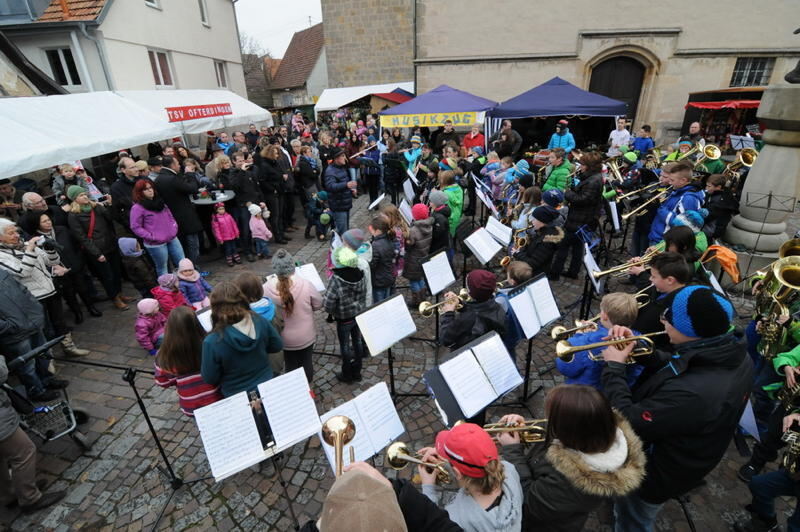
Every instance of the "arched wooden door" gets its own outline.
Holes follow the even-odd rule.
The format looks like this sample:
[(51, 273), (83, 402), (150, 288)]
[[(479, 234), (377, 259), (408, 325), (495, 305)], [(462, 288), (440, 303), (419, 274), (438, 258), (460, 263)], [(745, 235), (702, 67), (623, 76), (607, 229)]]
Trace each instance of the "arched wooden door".
[(631, 120), (635, 118), (645, 72), (645, 65), (632, 58), (621, 56), (608, 59), (597, 65), (592, 71), (589, 91), (625, 102), (628, 107), (627, 117)]

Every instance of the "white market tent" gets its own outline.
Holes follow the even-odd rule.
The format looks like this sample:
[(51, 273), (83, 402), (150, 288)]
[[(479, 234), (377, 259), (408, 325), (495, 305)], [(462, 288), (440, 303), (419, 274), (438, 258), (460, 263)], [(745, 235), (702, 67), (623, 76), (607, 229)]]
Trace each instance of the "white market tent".
[(322, 111), (329, 111), (338, 109), (354, 101), (375, 93), (384, 93), (391, 92), (399, 88), (414, 94), (414, 82), (398, 82), (396, 83), (337, 88), (329, 88), (324, 90), (320, 96), (314, 108), (315, 115)]
[(179, 136), (181, 129), (129, 100), (111, 92), (93, 92), (89, 93), (34, 97), (0, 98), (0, 143), (2, 150), (0, 157), (0, 178), (10, 177), (63, 163), (100, 155), (162, 139)]
[(223, 129), (253, 123), (259, 126), (273, 126), (273, 120), (270, 112), (231, 91), (225, 90), (145, 90), (141, 91), (118, 91), (117, 94), (138, 104), (165, 120), (171, 120), (166, 108), (204, 108), (216, 106), (229, 106), (230, 114), (212, 116), (213, 112), (183, 116), (183, 120), (173, 122), (183, 134), (199, 134), (211, 130)]

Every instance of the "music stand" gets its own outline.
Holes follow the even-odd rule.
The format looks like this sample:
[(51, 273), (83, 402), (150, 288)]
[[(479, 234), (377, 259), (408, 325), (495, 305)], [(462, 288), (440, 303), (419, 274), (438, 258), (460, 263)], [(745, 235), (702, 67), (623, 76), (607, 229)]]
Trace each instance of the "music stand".
[[(435, 319), (435, 335), (433, 339), (415, 336), (408, 337), (411, 340), (428, 342), (434, 345), (436, 349), (435, 354), (435, 360), (438, 360), (439, 335), (440, 331), (439, 316), (439, 307), (435, 306), (433, 318)], [(453, 281), (449, 284), (434, 294), (435, 300), (435, 305), (440, 304), (440, 296), (443, 291), (455, 281), (455, 276), (453, 273)], [(425, 257), (421, 260), (421, 264), (428, 263), (434, 257), (445, 252), (445, 259), (446, 257), (446, 252), (442, 251), (438, 251)], [(430, 289), (431, 284), (423, 266), (423, 272), (425, 276), (427, 286)], [(452, 273), (452, 269), (449, 265), (449, 260), (448, 265)]]

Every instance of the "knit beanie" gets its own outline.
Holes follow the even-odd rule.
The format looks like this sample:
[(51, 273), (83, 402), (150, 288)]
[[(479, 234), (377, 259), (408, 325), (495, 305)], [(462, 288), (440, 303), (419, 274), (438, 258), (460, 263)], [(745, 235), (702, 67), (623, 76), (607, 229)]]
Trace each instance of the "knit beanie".
[(446, 193), (437, 190), (433, 190), (429, 195), (429, 200), (432, 205), (440, 206), (448, 203), (448, 197)]
[(320, 216), (320, 223), (324, 225), (328, 225), (331, 221), (331, 217), (330, 215), (326, 213), (322, 213)]
[(321, 191), (317, 192), (317, 198), (323, 201), (327, 201), (328, 199), (328, 193), (325, 191)]
[(475, 153), (480, 157), (482, 157), (484, 154), (484, 150), (482, 147), (478, 146), (475, 146), (471, 148), (471, 151)]
[(251, 215), (255, 215), (259, 214), (263, 211), (262, 210), (260, 206), (256, 204), (251, 204), (248, 208), (248, 210)]
[(623, 157), (627, 162), (631, 163), (635, 163), (638, 159), (636, 153), (632, 152), (633, 151), (629, 151), (625, 153), (624, 153)]
[(184, 258), (179, 261), (178, 267), (178, 271), (192, 270), (196, 270), (191, 260), (187, 258)]
[(336, 479), (324, 502), (319, 522), (319, 530), (326, 532), (369, 532), (378, 531), (407, 532), (408, 529), (394, 491), (391, 487), (359, 470), (352, 470), (344, 473)]
[(725, 334), (729, 329), (734, 316), (733, 305), (725, 298), (712, 289), (704, 286), (695, 285), (682, 288), (674, 297), (670, 306), (664, 317), (673, 327), (686, 336), (697, 338), (707, 338)]
[(491, 298), (495, 291), (497, 282), (494, 274), (486, 270), (480, 269), (472, 270), (467, 276), (466, 283), (469, 294), (476, 302), (482, 302)]
[(159, 304), (157, 300), (150, 298), (144, 298), (137, 303), (137, 308), (140, 313), (146, 315), (154, 314), (159, 308)]
[(178, 279), (176, 275), (170, 273), (166, 273), (159, 276), (157, 280), (160, 287), (169, 290), (176, 288), (178, 284)]
[(365, 233), (360, 229), (355, 228), (347, 231), (342, 235), (342, 240), (351, 250), (357, 251), (363, 243), (365, 239)]
[(275, 274), (279, 276), (291, 276), (295, 271), (295, 262), (291, 254), (284, 249), (279, 249), (272, 259), (272, 267)]
[(416, 135), (415, 135), (410, 138), (410, 143), (413, 143), (422, 144), (422, 140), (420, 136)]
[(519, 185), (525, 188), (529, 188), (533, 186), (533, 175), (531, 174), (525, 174), (519, 178)]
[(670, 225), (674, 227), (677, 226), (688, 226), (694, 233), (698, 233), (702, 228), (705, 222), (702, 213), (696, 210), (690, 210), (682, 213), (670, 220)]
[(373, 135), (369, 135), (367, 139), (368, 142), (375, 142), (376, 140), (376, 139)]
[(417, 221), (418, 220), (423, 220), (429, 218), (429, 210), (425, 205), (421, 203), (417, 203), (411, 208), (412, 216), (413, 220)]
[(354, 268), (358, 266), (358, 256), (355, 251), (346, 246), (340, 246), (333, 252), (332, 259), (335, 267), (349, 267)]
[(540, 206), (533, 209), (532, 215), (535, 219), (545, 224), (548, 224), (554, 221), (558, 216), (558, 212), (553, 208), (549, 206)]
[(552, 190), (545, 191), (542, 195), (542, 201), (547, 205), (551, 207), (555, 208), (559, 205), (564, 202), (564, 196), (561, 190), (557, 189), (550, 189)]
[(523, 159), (517, 162), (514, 168), (517, 175), (527, 175), (530, 171), (530, 166), (527, 160)]
[(88, 190), (83, 187), (77, 185), (73, 185), (67, 188), (67, 196), (71, 201), (75, 201), (76, 198), (81, 194), (88, 194)]

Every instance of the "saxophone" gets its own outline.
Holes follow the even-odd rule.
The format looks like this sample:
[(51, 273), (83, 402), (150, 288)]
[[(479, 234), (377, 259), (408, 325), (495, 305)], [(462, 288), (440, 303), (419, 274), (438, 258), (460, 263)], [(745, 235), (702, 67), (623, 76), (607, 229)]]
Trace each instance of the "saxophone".
[(781, 437), (782, 441), (787, 444), (787, 448), (782, 459), (782, 465), (790, 474), (794, 475), (798, 473), (798, 461), (800, 458), (800, 433), (792, 430), (787, 430)]

